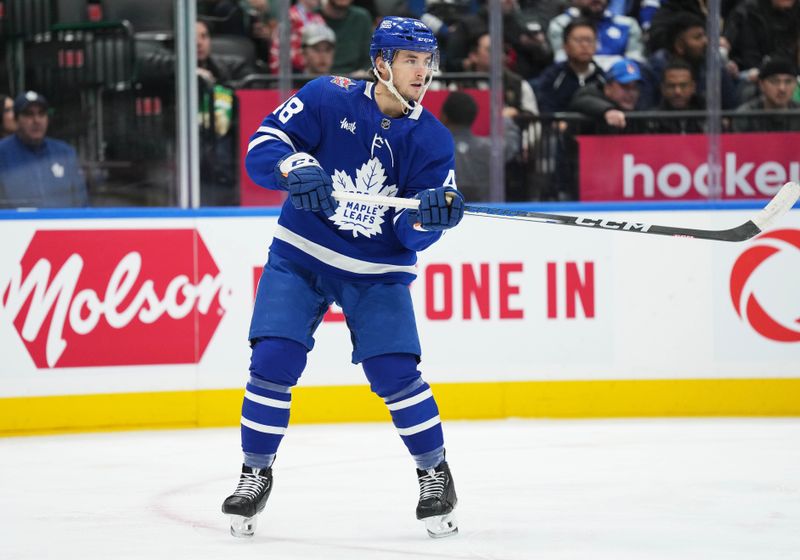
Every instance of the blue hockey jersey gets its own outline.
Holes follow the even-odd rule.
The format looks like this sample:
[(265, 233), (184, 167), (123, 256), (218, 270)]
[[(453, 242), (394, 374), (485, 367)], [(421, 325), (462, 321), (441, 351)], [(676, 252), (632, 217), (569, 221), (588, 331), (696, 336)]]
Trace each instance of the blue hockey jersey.
[[(380, 111), (374, 98), (373, 83), (325, 75), (310, 82), (266, 117), (250, 140), (245, 163), (249, 175), (257, 184), (270, 189), (280, 189), (273, 169), (279, 159), (292, 152), (310, 152), (331, 176), (334, 189), (383, 196), (412, 197), (421, 190), (445, 186), (456, 187), (453, 141), (449, 131), (428, 111), (419, 104), (408, 114), (399, 118), (388, 117)], [(270, 250), (311, 270), (354, 281), (410, 283), (416, 276), (416, 252), (429, 246), (441, 237), (441, 233), (416, 229), (409, 223), (405, 211), (356, 203), (340, 203), (334, 216), (327, 218), (321, 213), (295, 209), (288, 199), (283, 206)]]

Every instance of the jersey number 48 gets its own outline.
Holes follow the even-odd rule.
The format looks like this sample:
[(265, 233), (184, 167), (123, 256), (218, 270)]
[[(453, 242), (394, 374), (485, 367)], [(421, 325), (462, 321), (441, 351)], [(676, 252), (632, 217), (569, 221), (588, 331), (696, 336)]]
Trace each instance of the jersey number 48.
[(294, 115), (302, 111), (304, 107), (303, 103), (298, 97), (292, 97), (277, 107), (273, 112), (273, 114), (277, 114), (280, 122), (284, 124)]

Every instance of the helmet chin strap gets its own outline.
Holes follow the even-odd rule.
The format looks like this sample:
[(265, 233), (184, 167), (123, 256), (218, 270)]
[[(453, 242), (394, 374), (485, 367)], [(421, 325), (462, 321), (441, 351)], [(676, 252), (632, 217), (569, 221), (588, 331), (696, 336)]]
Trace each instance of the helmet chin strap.
[[(373, 67), (373, 71), (378, 81), (384, 85), (397, 99), (403, 107), (403, 114), (407, 114), (415, 108), (402, 96), (393, 84), (393, 72), (390, 64), (383, 61), (388, 72), (388, 80), (384, 80), (379, 73), (377, 67)], [(415, 105), (420, 105), (425, 94), (432, 81), (433, 72), (429, 72), (422, 87), (421, 93), (418, 100), (415, 101)]]

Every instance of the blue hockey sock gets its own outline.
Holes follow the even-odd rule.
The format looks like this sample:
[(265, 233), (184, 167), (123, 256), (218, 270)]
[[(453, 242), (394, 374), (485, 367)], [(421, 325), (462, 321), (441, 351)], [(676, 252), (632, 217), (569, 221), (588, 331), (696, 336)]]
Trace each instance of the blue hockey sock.
[(242, 408), (241, 425), (241, 438), (245, 464), (250, 467), (263, 468), (271, 466), (279, 445), (288, 426), (290, 413), (291, 397), (290, 387), (274, 384), (252, 376), (246, 386), (246, 390)]
[(251, 376), (247, 386), (242, 408), (241, 425), (241, 437), (245, 466), (263, 468), (271, 466), (279, 445), (288, 426), (291, 400), (291, 389), (297, 382), (306, 364), (307, 348), (294, 340), (270, 337), (253, 340), (250, 370)]
[(443, 433), (438, 408), (429, 385), (420, 379), (402, 391), (384, 399), (390, 412), (394, 425), (415, 461), (418, 469), (427, 469), (435, 467), (444, 460), (444, 448)]

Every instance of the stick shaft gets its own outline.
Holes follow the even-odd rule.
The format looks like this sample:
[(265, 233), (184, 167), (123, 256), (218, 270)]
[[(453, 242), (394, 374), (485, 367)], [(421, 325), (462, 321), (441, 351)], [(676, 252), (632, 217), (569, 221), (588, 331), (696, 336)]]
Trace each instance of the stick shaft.
[[(768, 227), (794, 205), (800, 196), (800, 185), (791, 182), (785, 184), (765, 207), (750, 220), (733, 228), (722, 230), (709, 230), (657, 225), (640, 222), (611, 220), (602, 218), (592, 218), (469, 205), (464, 206), (466, 214), (484, 217), (529, 221), (540, 223), (565, 225), (637, 233), (736, 242), (750, 239)], [(411, 209), (418, 208), (419, 200), (411, 198), (390, 197), (340, 191), (334, 191), (332, 196), (341, 202), (355, 202), (374, 205)]]

